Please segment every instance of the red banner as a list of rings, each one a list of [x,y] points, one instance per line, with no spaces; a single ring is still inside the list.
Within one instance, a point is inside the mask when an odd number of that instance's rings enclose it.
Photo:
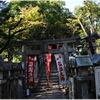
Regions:
[[[51,54],[46,54],[46,72],[49,73],[50,73],[50,66],[51,58]]]
[[[33,86],[34,84],[34,55],[28,55],[27,66],[27,85],[29,86]]]
[[[46,62],[51,62],[51,54],[49,53],[47,54],[46,55]]]
[[[50,73],[50,64],[51,60],[52,56],[51,58],[51,53],[47,53],[49,54],[46,54],[46,73]],[[52,48],[53,47],[48,45],[48,49],[51,50]]]

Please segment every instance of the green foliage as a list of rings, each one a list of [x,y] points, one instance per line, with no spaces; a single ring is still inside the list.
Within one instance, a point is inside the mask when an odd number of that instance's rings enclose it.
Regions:
[[[0,42],[7,41],[9,32],[9,29],[13,29],[10,32],[10,40],[22,40],[26,39],[31,40],[35,40],[52,39],[61,38],[65,35],[68,37],[74,36],[79,34],[81,32],[77,30],[79,29],[80,31],[80,27],[78,23],[72,21],[76,19],[74,17],[67,8],[64,8],[62,2],[58,1],[57,2],[55,1],[33,1],[11,0],[11,1],[6,9],[5,10],[6,14],[5,17],[3,12],[2,12],[4,19],[1,26],[0,27],[1,30],[3,35],[5,36],[0,38]],[[14,52],[15,50],[16,52],[17,48],[13,48],[9,46],[11,48],[8,48],[4,51],[7,52],[8,52],[8,54],[3,52],[3,54],[7,54],[9,59],[10,60],[11,60]],[[13,28],[16,24],[22,17],[22,21],[18,24],[16,28]],[[68,18],[72,20],[70,22],[68,19]]]
[[[99,22],[100,18],[100,6],[94,2],[90,0],[86,0],[85,2],[84,0],[84,6],[77,6],[74,11],[74,13],[77,18],[78,19],[79,19],[84,27],[85,28],[90,28],[90,29],[92,32],[96,30],[98,32],[100,32],[100,25],[99,27],[100,20]]]
[[[79,23],[81,27],[83,32],[81,32],[80,36],[83,37],[87,35],[88,35],[87,30],[90,30],[91,34],[93,32],[97,32],[100,36],[100,7],[95,1],[89,0],[85,0],[84,2],[84,6],[77,6],[74,11],[75,17],[77,18],[77,22]],[[97,43],[98,47],[100,44],[99,40],[100,42],[100,38],[98,41],[97,39]],[[82,34],[85,33],[84,35]]]

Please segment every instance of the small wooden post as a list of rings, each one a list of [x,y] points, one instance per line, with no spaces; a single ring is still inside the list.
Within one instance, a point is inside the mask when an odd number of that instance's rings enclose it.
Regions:
[[[23,73],[25,76],[23,80],[23,84],[24,94],[26,96],[27,83],[26,82],[26,69],[27,71],[26,66],[26,55],[27,49],[26,45],[23,45],[22,48],[22,60],[24,71],[23,69],[24,72]]]

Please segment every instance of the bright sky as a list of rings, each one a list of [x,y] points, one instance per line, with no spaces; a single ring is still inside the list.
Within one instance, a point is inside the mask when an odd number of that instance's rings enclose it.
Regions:
[[[73,12],[74,11],[74,7],[79,6],[79,5],[82,6],[83,5],[83,1],[85,0],[65,0],[66,5],[67,9],[68,7],[70,11]]]
[[[73,12],[75,7],[80,5],[81,7],[83,5],[83,1],[85,0],[64,0],[67,8],[69,8],[70,11]],[[94,1],[99,2],[99,0],[91,0]],[[6,0],[9,1],[11,0]],[[28,0],[26,0],[26,1],[27,1]]]
[[[83,5],[83,1],[85,0],[65,0],[66,5],[67,9],[68,7],[70,11],[73,12],[74,11],[74,7],[79,5],[82,6]],[[6,0],[9,1],[11,0]]]

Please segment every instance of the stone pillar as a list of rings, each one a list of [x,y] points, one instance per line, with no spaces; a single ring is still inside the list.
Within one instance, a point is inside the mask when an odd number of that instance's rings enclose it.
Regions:
[[[26,80],[26,70],[27,72],[26,64],[27,52],[27,48],[24,44],[22,47],[22,58],[23,70],[24,68],[23,73],[25,77],[23,79],[23,91],[24,89],[23,93],[24,91],[24,96],[26,96],[27,83]]]
[[[63,43],[64,56],[64,63],[66,71],[67,78],[68,78],[69,68],[69,56],[68,51],[68,47],[66,42]]]

